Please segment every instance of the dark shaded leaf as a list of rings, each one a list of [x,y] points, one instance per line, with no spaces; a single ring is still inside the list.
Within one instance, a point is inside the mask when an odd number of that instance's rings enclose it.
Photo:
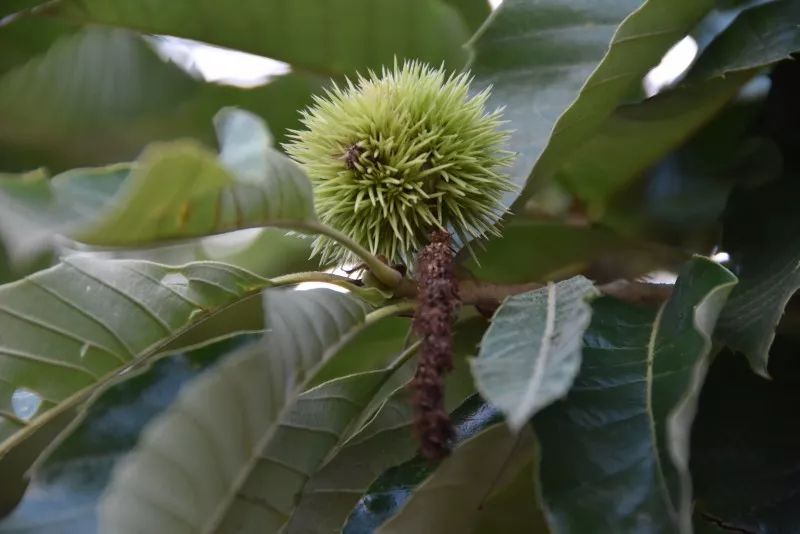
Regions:
[[[485,21],[491,12],[491,7],[488,0],[442,0],[447,4],[457,9],[465,21],[470,32],[475,32]]]
[[[427,480],[420,484],[400,510],[376,531],[382,534],[404,534],[410,532],[419,532],[429,528],[431,532],[469,532],[474,525],[488,497],[498,486],[502,486],[528,465],[534,453],[532,434],[528,431],[515,435],[503,426],[495,426],[486,429],[465,442],[448,457]]]
[[[541,444],[540,479],[545,512],[553,532],[673,532],[690,530],[691,487],[688,475],[689,434],[699,393],[710,356],[712,331],[718,314],[736,280],[727,270],[705,258],[694,258],[681,273],[671,299],[655,311],[607,298],[595,300],[592,324],[584,336],[583,365],[567,398],[538,414],[533,423]]]
[[[724,309],[717,332],[718,339],[729,347],[746,355],[756,373],[766,376],[769,350],[785,306],[800,285],[800,243],[796,240],[800,232],[800,219],[795,203],[800,194],[800,183],[795,176],[787,176],[781,180],[754,190],[743,189],[734,193],[725,216],[723,249],[731,255],[730,265],[741,281]]]
[[[692,435],[692,473],[696,496],[699,522],[726,526],[728,531],[753,532],[763,534],[796,532],[799,522],[800,495],[797,491],[800,481],[800,412],[796,409],[800,401],[800,370],[797,345],[777,338],[769,368],[775,378],[769,381],[752,373],[744,358],[725,351],[716,358],[702,392]]]
[[[477,278],[484,281],[509,284],[537,281],[559,280],[582,272],[594,280],[607,281],[611,278],[635,278],[659,267],[675,265],[685,259],[681,253],[668,248],[626,238],[606,229],[515,218],[502,228],[502,236],[490,238],[480,245],[474,247],[475,259],[464,250],[457,259]]]
[[[519,206],[547,182],[560,164],[566,152],[574,149],[596,130],[641,81],[644,74],[659,62],[669,47],[680,39],[713,5],[712,0],[686,0],[669,2],[632,0],[579,1],[566,4],[557,0],[531,2],[524,0],[506,0],[474,40],[476,55],[472,65],[480,85],[494,84],[492,103],[506,106],[505,116],[516,131],[510,148],[520,153],[512,172],[517,183],[525,186],[518,201]],[[538,174],[528,180],[536,164]]]
[[[749,8],[744,11],[707,46],[681,85],[640,103],[619,107],[596,134],[571,155],[559,172],[559,177],[569,190],[586,203],[595,218],[601,215],[610,197],[655,164],[717,114],[742,87],[762,69],[800,50],[800,4],[780,1]]]

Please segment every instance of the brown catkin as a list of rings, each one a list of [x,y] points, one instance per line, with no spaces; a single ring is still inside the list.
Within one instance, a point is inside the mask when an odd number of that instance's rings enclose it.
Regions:
[[[460,304],[457,282],[454,271],[454,256],[449,232],[436,230],[431,237],[431,241],[420,253],[417,264],[418,306],[415,314],[413,328],[422,341],[418,367],[412,384],[414,388],[415,430],[420,441],[420,454],[433,461],[448,456],[453,435],[453,428],[444,404],[444,375],[452,369],[453,333],[453,323]]]

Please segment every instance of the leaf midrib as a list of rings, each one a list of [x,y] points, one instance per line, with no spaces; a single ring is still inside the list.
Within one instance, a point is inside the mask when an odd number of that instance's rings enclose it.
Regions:
[[[252,472],[254,466],[260,459],[260,451],[264,450],[274,436],[277,429],[281,427],[283,419],[293,409],[293,404],[313,381],[315,372],[359,332],[368,321],[366,315],[361,321],[355,324],[342,334],[339,340],[334,343],[322,354],[320,359],[313,367],[313,371],[307,374],[307,378],[291,392],[289,396],[283,401],[283,405],[269,429],[253,449],[253,453],[231,485],[229,494],[225,498],[211,517],[208,524],[203,530],[203,534],[211,534],[215,533],[224,520],[231,505]],[[385,372],[385,376],[375,391],[388,380],[396,369]],[[281,516],[286,518],[284,525],[288,522],[295,510],[296,505],[288,515],[281,512]],[[340,448],[346,441],[337,438],[337,443],[333,449]],[[302,492],[311,477],[307,477],[303,483]],[[348,426],[349,430],[358,419],[354,419]],[[350,431],[346,429],[341,436],[346,436]]]
[[[533,375],[523,396],[522,401],[514,419],[514,426],[518,429],[524,425],[526,420],[525,413],[527,412],[529,404],[533,402],[541,385],[545,368],[550,356],[552,341],[552,337],[555,330],[556,297],[557,291],[555,284],[552,282],[548,282],[547,288],[548,290],[545,322],[545,326],[539,348],[539,356],[535,363]]]
[[[658,484],[661,490],[661,495],[668,510],[674,510],[674,506],[672,502],[669,494],[659,451],[655,418],[653,412],[653,384],[654,378],[653,373],[657,339],[666,305],[664,302],[659,309],[655,317],[652,327],[651,334],[648,341],[646,363],[646,381],[645,398],[646,412],[648,416],[648,424],[651,436],[651,446],[656,469],[656,476],[658,480]]]

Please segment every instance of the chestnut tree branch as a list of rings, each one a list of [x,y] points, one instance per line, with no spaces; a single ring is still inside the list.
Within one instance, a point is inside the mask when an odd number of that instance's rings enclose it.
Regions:
[[[509,284],[502,284],[466,279],[459,282],[459,292],[462,303],[488,307],[496,307],[507,297],[541,288],[545,284],[537,283]],[[625,280],[618,280],[598,286],[601,293],[627,302],[638,303],[655,303],[662,302],[670,297],[674,286],[670,284],[658,284]],[[395,296],[400,296],[406,298],[414,298],[417,292],[416,285],[412,280],[404,280],[394,291]]]

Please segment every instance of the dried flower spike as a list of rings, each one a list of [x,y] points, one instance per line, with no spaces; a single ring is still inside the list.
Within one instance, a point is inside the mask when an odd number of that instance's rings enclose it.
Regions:
[[[463,241],[489,232],[504,210],[500,203],[503,193],[512,189],[512,183],[502,169],[510,164],[512,154],[502,148],[509,134],[501,128],[500,111],[485,112],[488,90],[469,97],[470,76],[464,73],[447,76],[444,71],[413,61],[367,77],[359,76],[356,84],[348,80],[346,87],[335,86],[303,113],[302,121],[307,130],[293,131],[286,149],[304,168],[314,184],[316,209],[323,222],[345,233],[375,254],[385,256],[390,263],[413,264],[414,255],[427,243],[432,228],[449,229]],[[348,251],[326,238],[319,237],[313,249],[326,261],[345,263],[355,260]]]
[[[445,391],[444,376],[453,368],[453,325],[460,303],[450,234],[445,231],[435,231],[431,237],[431,243],[425,246],[419,255],[417,267],[419,299],[413,323],[414,331],[420,336],[422,343],[417,370],[412,383],[414,390],[415,430],[420,442],[420,454],[431,460],[441,459],[449,454],[450,442],[454,432],[448,413],[445,408]]]

